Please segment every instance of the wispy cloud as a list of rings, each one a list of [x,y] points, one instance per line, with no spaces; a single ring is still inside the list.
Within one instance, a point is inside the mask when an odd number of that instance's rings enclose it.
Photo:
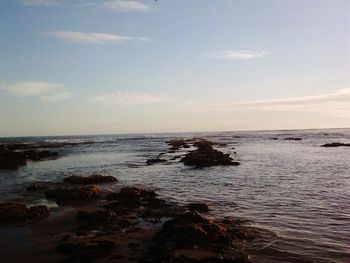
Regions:
[[[214,105],[207,106],[211,108],[224,109],[254,109],[261,110],[284,111],[293,111],[316,112],[321,112],[335,114],[341,116],[350,116],[350,89],[340,89],[331,92],[312,96],[308,96],[285,98],[269,100],[246,101],[242,102],[238,102]]]
[[[111,1],[108,1],[104,3],[104,7],[105,7],[111,10],[119,12],[146,12],[150,10],[150,6],[138,1],[128,0],[115,0]]]
[[[18,82],[12,83],[2,82],[0,85],[0,89],[6,91],[11,94],[22,97],[38,96],[44,100],[49,101],[55,101],[62,100],[68,98],[71,94],[70,92],[64,89],[61,85],[53,83],[43,82],[32,82],[29,81],[25,82]]]
[[[22,4],[30,6],[55,6],[59,5],[59,1],[55,0],[22,0]]]
[[[122,35],[104,33],[88,32],[66,31],[53,31],[55,32],[44,33],[44,35],[65,41],[71,42],[88,43],[94,44],[103,43],[119,43],[131,41],[142,42],[149,42],[150,40],[149,38],[143,37],[134,37]]]
[[[268,54],[269,54],[269,52],[263,51],[240,50],[223,50],[225,51],[221,51],[208,54],[207,56],[212,59],[220,59],[237,60],[241,60],[256,59],[261,58]]]
[[[125,92],[117,91],[115,92],[101,95],[94,98],[94,101],[97,102],[105,104],[128,105],[147,104],[162,103],[167,102],[174,101],[177,99],[171,98],[164,94],[153,94],[143,93],[133,92],[129,93]]]

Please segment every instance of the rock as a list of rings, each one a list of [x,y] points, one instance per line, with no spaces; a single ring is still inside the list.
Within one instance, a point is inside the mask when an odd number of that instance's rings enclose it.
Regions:
[[[115,177],[111,176],[106,176],[95,174],[94,175],[86,176],[79,176],[75,175],[71,176],[65,178],[64,181],[65,182],[73,184],[96,184],[107,183],[116,182],[117,180]]]
[[[213,149],[210,143],[205,143],[205,144],[201,142],[201,144],[196,144],[198,145],[198,149],[189,153],[186,154],[180,161],[189,166],[194,166],[197,168],[209,167],[219,165],[239,165],[239,163],[237,162],[233,162],[233,160],[230,156],[229,154],[225,154],[217,150]]]
[[[350,147],[350,143],[344,143],[336,142],[332,142],[334,143],[329,143],[321,145],[321,147]]]
[[[10,148],[3,146],[1,151],[0,149],[0,168],[11,169],[17,168],[26,164],[27,159],[35,161],[54,156],[57,156],[58,154],[57,152],[45,151],[28,150],[22,151],[13,151],[10,146]]]
[[[107,195],[106,198],[108,200],[116,200],[133,201],[141,199],[152,199],[156,197],[156,193],[154,191],[141,189],[142,188],[132,187],[125,187],[121,189],[119,193],[112,193]]]
[[[150,165],[158,163],[166,162],[166,160],[162,159],[161,160],[158,156],[157,158],[149,159],[146,161],[147,165]]]
[[[191,210],[201,212],[208,212],[209,210],[209,208],[207,204],[203,203],[190,203],[188,207]]]
[[[181,148],[188,148],[190,147],[187,143],[183,138],[178,138],[180,139],[176,139],[170,140],[166,142],[168,145],[173,146],[169,149],[172,151],[176,151],[180,149]]]
[[[48,206],[42,205],[38,205],[30,207],[27,213],[27,220],[30,221],[37,221],[45,218],[49,216],[50,213],[47,207]]]
[[[8,202],[10,203],[4,203],[0,204],[0,221],[3,222],[21,221],[25,220],[27,215],[28,209],[25,204],[18,203],[14,203]]]
[[[78,211],[77,216],[76,214],[76,219],[80,221],[84,221],[88,223],[89,224],[96,225],[94,224],[109,222],[114,220],[117,218],[117,214],[113,210],[109,209],[104,209],[93,212],[83,211]]]
[[[129,220],[125,219],[120,220],[118,221],[118,225],[123,228],[125,228],[131,226],[132,224]]]
[[[58,152],[54,152],[47,150],[41,150],[43,151],[39,151],[39,155],[40,159],[50,158],[59,156],[59,153]]]
[[[284,140],[288,140],[301,141],[302,139],[303,138],[293,137],[289,137],[282,139]]]
[[[56,157],[60,154],[58,152],[54,152],[47,150],[43,150],[41,151],[33,150],[32,149],[30,150],[23,151],[24,154],[27,160],[28,159],[34,161],[38,161],[44,159],[53,158],[51,157]]]
[[[244,254],[245,253],[239,252],[235,253],[235,255],[227,256],[223,256],[223,255],[200,258],[188,257],[183,255],[179,255],[165,251],[159,252],[161,251],[155,251],[153,255],[147,256],[149,257],[138,262],[143,263],[253,263],[249,259],[248,255]]]
[[[20,152],[5,151],[1,151],[0,154],[0,168],[9,169],[13,169],[17,168],[26,164],[26,157],[24,153]]]
[[[206,218],[195,211],[191,211],[180,215],[171,220],[168,221],[163,224],[163,228],[156,235],[155,240],[158,242],[168,244],[175,244],[175,248],[187,248],[193,245],[205,249],[210,249],[214,247],[217,249],[220,247],[224,249],[228,248],[238,240],[244,239],[245,235],[242,235],[243,229],[231,224],[226,224]]]
[[[26,188],[28,191],[36,191],[44,189],[44,185],[40,183],[36,183],[31,185]]]
[[[25,204],[10,202],[6,203],[4,203],[0,204],[0,222],[25,222],[23,221],[30,222],[40,220],[49,216],[49,211],[47,207],[43,205],[31,206],[33,207],[27,208]]]
[[[46,191],[45,194],[46,198],[50,199],[54,199],[59,202],[73,201],[77,200],[86,201],[95,199],[99,198],[102,194],[102,193],[101,189],[94,185],[89,185],[87,186],[80,186],[73,188],[58,188]]]
[[[59,244],[56,248],[56,252],[59,254],[66,254],[70,257],[63,262],[91,262],[98,257],[107,255],[113,251],[114,247],[114,242],[109,240],[96,240],[98,241],[93,241],[89,243],[76,243],[76,244],[68,242]]]

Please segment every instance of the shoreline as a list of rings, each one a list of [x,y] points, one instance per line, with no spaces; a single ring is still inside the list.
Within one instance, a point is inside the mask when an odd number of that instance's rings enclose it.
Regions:
[[[200,213],[175,203],[170,203],[159,198],[134,203],[129,201],[116,204],[116,200],[105,200],[106,196],[99,200],[90,201],[75,207],[67,206],[60,206],[54,209],[49,217],[38,222],[27,224],[23,223],[2,225],[0,227],[3,238],[0,244],[2,257],[8,260],[3,262],[21,262],[27,260],[31,262],[86,262],[86,256],[94,256],[94,262],[207,262],[208,258],[213,262],[250,262],[242,247],[238,248],[238,243],[245,242],[255,234],[253,230],[245,227],[239,220],[229,219],[218,220],[206,217],[206,212]],[[223,246],[220,251],[215,251],[212,246],[216,247],[216,240],[202,242],[199,238],[205,237],[207,235],[195,237],[192,243],[186,244],[188,238],[197,234],[202,235],[201,230],[195,229],[202,219],[205,225],[218,226],[225,220],[228,227],[234,226],[236,231],[247,236],[230,240],[236,242],[234,251]],[[166,233],[165,238],[183,242],[183,245],[168,244],[165,248],[155,240],[158,234],[164,230],[164,223],[185,216],[189,216],[184,228],[192,232],[187,236],[177,236],[172,233]],[[113,241],[113,249],[102,253],[83,248],[74,252],[58,253],[58,247],[63,244],[90,244],[99,241]],[[89,214],[93,217],[94,213],[99,213],[101,209],[115,205],[116,218],[110,219],[102,217],[94,221],[89,221]],[[77,216],[82,210],[87,216],[87,221],[77,220]],[[160,251],[166,252],[166,256],[150,252],[155,247]],[[227,253],[226,261],[220,261],[225,253]],[[150,206],[145,210],[144,205]],[[240,256],[239,261],[235,257]],[[193,218],[198,221],[192,222]],[[131,187],[130,189],[140,189]]]

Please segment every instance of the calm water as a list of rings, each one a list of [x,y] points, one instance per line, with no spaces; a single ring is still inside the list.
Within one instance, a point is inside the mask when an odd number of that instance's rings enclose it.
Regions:
[[[350,129],[322,130],[271,131],[257,132],[234,132],[183,134],[111,135],[95,136],[17,138],[11,140],[22,141],[93,141],[97,143],[63,147],[57,149],[62,155],[60,159],[30,163],[16,171],[0,170],[1,179],[0,188],[2,200],[20,196],[26,197],[25,187],[33,181],[60,181],[64,177],[71,174],[105,173],[116,177],[121,181],[113,186],[107,186],[111,189],[133,184],[156,189],[164,197],[184,203],[196,200],[208,202],[213,208],[212,216],[233,216],[246,219],[262,233],[263,238],[255,242],[249,252],[260,262],[350,262],[350,147],[328,148],[319,147],[322,143],[335,142],[350,142]],[[201,135],[216,141],[227,143],[221,150],[232,154],[242,165],[235,167],[216,167],[199,170],[188,168],[175,161],[149,166],[144,165],[146,160],[168,150],[166,139],[180,136],[188,137]],[[301,137],[303,141],[271,140],[272,137],[282,138],[291,137]],[[169,159],[175,155],[168,154],[163,157]],[[1,143],[10,139],[0,139]]]

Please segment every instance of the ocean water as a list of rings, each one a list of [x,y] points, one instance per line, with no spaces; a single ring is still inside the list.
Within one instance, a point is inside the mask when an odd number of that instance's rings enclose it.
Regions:
[[[210,216],[221,218],[227,216],[245,219],[249,225],[256,227],[262,236],[249,247],[249,252],[256,262],[300,262],[345,263],[350,261],[350,147],[326,148],[319,146],[330,142],[350,142],[350,129],[331,129],[327,130],[307,130],[195,133],[84,136],[52,137],[0,138],[0,143],[12,141],[21,142],[95,142],[53,149],[62,153],[59,159],[36,162],[31,162],[17,170],[0,170],[0,200],[6,200],[18,197],[27,198],[28,202],[46,202],[41,199],[34,199],[26,193],[25,188],[34,181],[59,182],[67,175],[78,174],[85,175],[95,173],[113,175],[119,179],[119,183],[105,187],[112,191],[126,185],[136,185],[157,190],[159,194],[165,198],[185,204],[194,201],[205,201],[213,208]],[[162,155],[170,162],[146,166],[145,161],[162,153],[166,153],[170,147],[164,141],[177,137],[189,138],[193,136],[202,136],[211,140],[228,144],[218,149],[232,155],[237,161],[241,162],[241,166],[221,166],[202,169],[194,169],[170,159],[180,153]],[[288,137],[299,137],[302,141],[282,140]]]

